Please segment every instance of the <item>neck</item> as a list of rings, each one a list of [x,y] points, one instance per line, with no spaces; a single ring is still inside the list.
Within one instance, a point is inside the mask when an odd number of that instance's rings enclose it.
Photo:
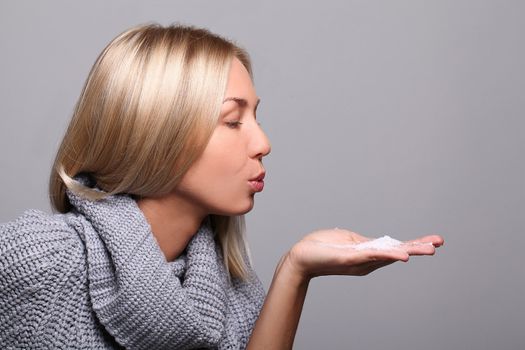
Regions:
[[[149,224],[162,252],[164,253],[167,261],[173,261],[182,253],[190,241],[201,225],[207,214],[201,211],[194,205],[172,195],[155,198],[143,198],[136,201]]]

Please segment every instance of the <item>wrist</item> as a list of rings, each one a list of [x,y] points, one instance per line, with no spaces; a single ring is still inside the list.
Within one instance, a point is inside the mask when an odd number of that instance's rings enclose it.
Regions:
[[[274,278],[279,279],[285,280],[288,284],[297,287],[307,287],[312,277],[311,277],[300,268],[293,260],[290,256],[290,253],[288,252],[281,258],[277,266]]]

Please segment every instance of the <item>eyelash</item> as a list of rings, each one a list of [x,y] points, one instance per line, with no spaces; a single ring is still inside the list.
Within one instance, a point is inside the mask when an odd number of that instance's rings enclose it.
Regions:
[[[228,126],[229,127],[233,129],[233,128],[237,128],[240,125],[244,123],[237,121],[235,122],[226,122],[226,123]]]

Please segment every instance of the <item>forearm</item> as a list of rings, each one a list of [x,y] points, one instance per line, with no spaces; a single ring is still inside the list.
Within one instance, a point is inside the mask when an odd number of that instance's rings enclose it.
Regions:
[[[279,263],[277,267],[270,287],[259,317],[256,323],[247,347],[248,350],[261,349],[273,349],[277,350],[292,349],[292,347],[307,291],[309,279],[301,277],[293,268],[284,256]]]

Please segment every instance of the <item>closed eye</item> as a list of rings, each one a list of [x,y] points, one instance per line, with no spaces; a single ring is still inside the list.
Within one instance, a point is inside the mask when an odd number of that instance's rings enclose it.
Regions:
[[[234,122],[226,122],[226,125],[228,125],[228,127],[233,129],[239,127],[239,125],[243,124],[242,122],[236,121]]]

